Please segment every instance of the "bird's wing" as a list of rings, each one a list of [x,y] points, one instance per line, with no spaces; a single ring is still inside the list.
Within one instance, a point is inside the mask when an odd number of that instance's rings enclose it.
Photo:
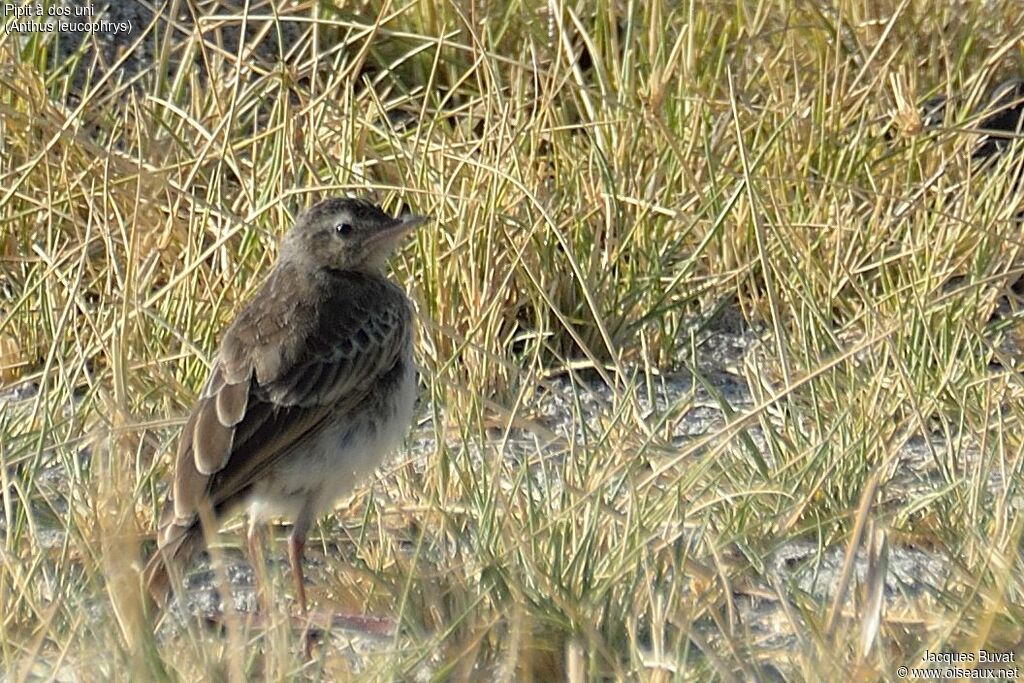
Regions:
[[[324,422],[364,401],[376,384],[389,378],[400,363],[410,340],[409,307],[402,291],[382,278],[348,272],[329,273],[330,284],[319,298],[296,305],[284,281],[272,281],[287,274],[277,272],[228,329],[208,380],[183,431],[178,448],[174,485],[161,539],[174,535],[172,527],[191,527],[203,505],[216,514],[232,506],[265,471],[318,432]]]

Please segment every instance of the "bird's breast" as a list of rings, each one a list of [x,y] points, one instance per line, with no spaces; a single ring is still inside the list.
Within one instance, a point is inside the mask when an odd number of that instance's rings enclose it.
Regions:
[[[339,500],[349,495],[356,486],[366,480],[403,441],[412,423],[418,379],[411,352],[404,354],[393,370],[381,378],[376,387],[357,407],[334,415],[334,419],[318,435],[276,468],[274,474],[265,478],[253,489],[250,499],[250,515],[259,520],[274,518],[294,519],[303,505],[311,503],[316,517],[329,512]]]

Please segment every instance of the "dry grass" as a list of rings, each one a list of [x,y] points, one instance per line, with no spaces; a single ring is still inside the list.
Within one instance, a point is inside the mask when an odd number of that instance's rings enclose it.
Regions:
[[[459,680],[740,680],[782,671],[789,679],[884,680],[928,651],[1008,650],[1022,641],[1020,378],[989,368],[992,358],[1014,367],[1001,339],[1017,328],[1015,313],[993,324],[989,317],[1021,273],[1019,195],[1006,168],[975,174],[968,165],[970,111],[985,89],[1021,67],[1023,20],[1016,0],[967,1],[939,9],[927,2],[761,2],[598,3],[598,11],[552,3],[388,3],[341,11],[308,1],[276,19],[261,5],[248,18],[251,33],[295,31],[288,54],[250,54],[211,33],[180,40],[162,24],[135,27],[132,39],[158,57],[130,81],[101,69],[69,99],[78,58],[54,66],[46,44],[0,35],[0,380],[8,387],[34,381],[40,390],[30,400],[0,403],[4,536],[0,546],[0,645],[7,679],[226,679],[355,677],[348,661],[329,652],[304,669],[294,635],[284,627],[216,635],[195,627],[154,638],[140,616],[135,562],[150,543],[170,450],[223,327],[266,272],[281,233],[300,209],[324,195],[357,194],[435,215],[437,228],[422,230],[392,265],[421,309],[419,353],[435,448],[388,469],[374,491],[321,527],[328,552],[323,599],[369,605],[402,620],[393,647],[362,662],[364,678]],[[644,399],[670,370],[697,369],[701,345],[721,308],[737,308],[764,336],[761,364],[746,368],[753,406],[722,406],[729,422],[699,437],[680,441],[672,431],[695,406],[684,398],[649,410]],[[828,599],[773,580],[765,567],[775,551],[799,540],[873,557],[867,578],[845,567]],[[585,417],[581,389],[571,411],[577,434],[551,435],[538,412],[555,377],[600,379],[614,390],[603,413]],[[923,548],[933,555],[942,581],[884,611],[879,579],[894,548]],[[786,649],[736,620],[738,595],[746,590],[779,602]],[[924,132],[915,106],[933,93],[968,93],[937,131]],[[907,487],[905,449],[921,437],[930,445],[934,478]],[[508,445],[523,426],[536,437],[532,451]]]

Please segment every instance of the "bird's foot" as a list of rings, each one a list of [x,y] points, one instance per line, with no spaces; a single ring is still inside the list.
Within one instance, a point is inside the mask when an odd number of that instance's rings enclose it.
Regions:
[[[333,629],[340,629],[357,632],[369,635],[388,636],[394,634],[398,627],[398,622],[394,618],[374,615],[363,615],[332,611],[312,611],[304,616],[295,617],[297,621],[303,623],[309,632],[322,634]]]

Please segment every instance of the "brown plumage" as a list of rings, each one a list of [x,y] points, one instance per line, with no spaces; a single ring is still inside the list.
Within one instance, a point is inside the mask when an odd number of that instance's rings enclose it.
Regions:
[[[411,307],[403,291],[381,273],[386,258],[401,236],[425,219],[415,216],[392,218],[373,205],[349,198],[321,201],[300,218],[282,242],[280,257],[267,281],[227,329],[207,381],[183,429],[177,451],[173,484],[161,518],[157,550],[145,569],[145,579],[150,595],[163,606],[170,590],[168,562],[182,567],[203,544],[202,518],[218,523],[235,511],[247,508],[253,525],[281,516],[293,522],[289,551],[300,607],[306,609],[301,560],[306,533],[311,523],[370,473],[403,438],[410,423],[417,379],[412,359]]]

